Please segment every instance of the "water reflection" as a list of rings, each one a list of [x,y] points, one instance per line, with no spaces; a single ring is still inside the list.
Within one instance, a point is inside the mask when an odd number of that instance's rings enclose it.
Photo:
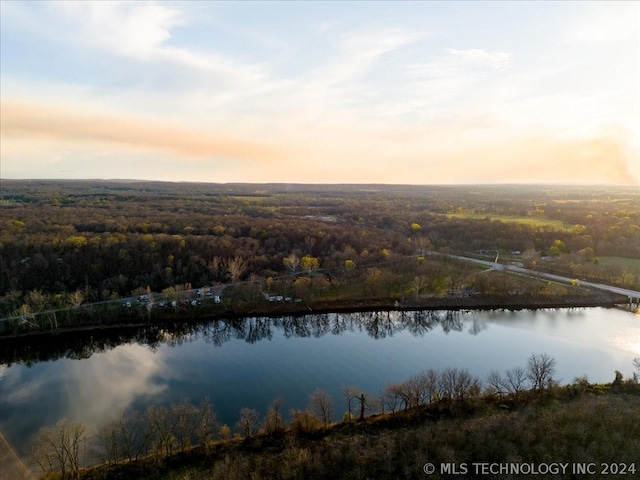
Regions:
[[[399,382],[425,369],[466,368],[483,380],[489,371],[523,366],[531,353],[546,353],[557,359],[559,382],[570,382],[577,376],[586,374],[593,381],[612,381],[616,369],[629,377],[634,357],[640,356],[640,323],[636,314],[615,310],[591,309],[583,311],[500,311],[490,312],[468,311],[365,312],[353,314],[329,314],[274,318],[256,317],[238,320],[167,324],[90,333],[5,341],[1,346],[1,361],[9,366],[0,370],[1,429],[7,438],[23,453],[27,439],[41,426],[53,424],[62,417],[83,421],[93,427],[123,411],[142,411],[150,405],[176,403],[188,396],[195,403],[210,397],[221,421],[234,425],[241,407],[256,408],[261,414],[275,397],[285,400],[285,409],[306,407],[309,394],[318,387],[328,390],[335,400],[337,417],[341,417],[340,389],[347,384],[375,394],[390,382]]]
[[[362,332],[375,339],[389,338],[404,330],[417,337],[421,337],[439,327],[446,333],[463,331],[463,314],[459,311],[381,311],[383,312],[327,313],[300,316],[270,317],[254,317],[230,320],[215,320],[192,323],[169,323],[132,328],[114,329],[83,334],[78,332],[0,341],[0,364],[9,365],[20,362],[29,366],[42,362],[64,358],[71,359],[88,359],[95,353],[107,352],[120,345],[129,344],[143,345],[152,350],[163,344],[177,346],[200,338],[215,346],[220,346],[234,339],[243,340],[250,344],[265,340],[272,340],[275,331],[281,331],[285,338],[319,338],[328,334],[340,335],[346,332]],[[475,318],[469,333],[476,335],[486,328],[486,322]]]
[[[141,397],[151,398],[160,394],[167,388],[166,380],[174,376],[171,367],[161,355],[157,355],[151,349],[133,344],[109,351],[97,361],[68,362],[59,372],[60,380],[64,382],[65,387],[62,393],[67,399],[63,416],[80,420],[92,425],[96,424],[104,418],[106,412],[118,412],[126,409],[137,399]]]

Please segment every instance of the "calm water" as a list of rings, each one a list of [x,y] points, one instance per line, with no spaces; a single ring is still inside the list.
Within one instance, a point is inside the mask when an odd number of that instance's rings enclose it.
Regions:
[[[14,358],[0,370],[0,429],[19,452],[23,452],[29,436],[40,428],[65,417],[94,426],[124,410],[141,410],[154,403],[174,403],[188,396],[195,404],[206,396],[212,401],[220,421],[233,425],[242,406],[253,407],[263,414],[271,401],[278,396],[284,400],[284,410],[306,407],[310,392],[323,387],[333,395],[337,418],[345,411],[339,393],[342,386],[353,385],[372,393],[379,393],[387,383],[401,381],[427,368],[466,367],[483,381],[491,369],[501,370],[524,365],[531,353],[547,353],[557,360],[557,377],[561,383],[571,382],[576,376],[587,375],[591,381],[612,381],[615,369],[631,376],[633,358],[640,356],[640,316],[614,309],[585,309],[508,312],[502,311],[454,313],[440,312],[312,315],[298,318],[266,319],[248,319],[230,324],[219,322],[203,324],[181,332],[165,328],[136,334],[97,342],[95,338],[74,342],[73,346],[45,355],[52,360],[34,361],[33,357]]]

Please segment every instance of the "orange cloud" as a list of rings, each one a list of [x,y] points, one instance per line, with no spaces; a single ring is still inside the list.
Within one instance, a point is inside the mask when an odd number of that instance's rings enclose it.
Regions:
[[[176,127],[142,119],[81,112],[76,110],[51,106],[43,106],[11,100],[2,99],[0,105],[0,130],[3,135],[16,135],[39,136],[80,142],[90,140],[126,145],[149,150],[163,150],[194,157],[230,157],[258,161],[274,161],[283,154],[276,147],[258,142],[235,139],[227,135],[199,130]]]
[[[633,165],[638,165],[638,151],[634,150],[627,138],[620,134],[609,132],[604,132],[591,138],[563,138],[538,136],[519,139],[481,152],[479,170],[482,171],[482,165],[493,165],[494,175],[504,182],[508,177],[519,182],[535,183],[544,182],[576,184],[577,183],[592,184],[637,184],[640,180],[638,171],[633,171]]]
[[[306,162],[301,162],[290,171],[301,178],[313,178],[316,182],[401,183],[419,184],[442,183],[536,183],[581,184],[625,184],[634,185],[640,183],[640,156],[632,135],[621,130],[603,129],[587,137],[564,137],[547,130],[535,132],[525,130],[521,132],[509,131],[500,136],[500,126],[490,129],[485,136],[479,134],[467,135],[469,129],[453,125],[420,132],[414,129],[390,128],[384,132],[359,130],[356,126],[342,131],[314,151],[308,153]]]
[[[388,123],[371,125],[356,122],[331,125],[324,123],[300,126],[294,118],[275,120],[273,128],[264,127],[261,136],[271,134],[268,141],[255,140],[242,141],[239,135],[226,135],[218,129],[215,133],[135,117],[107,115],[4,99],[1,104],[1,120],[3,169],[8,176],[50,175],[52,170],[72,169],[82,176],[112,178],[120,173],[126,177],[199,181],[350,183],[399,183],[422,184],[445,183],[509,183],[638,184],[640,180],[640,157],[633,135],[620,130],[604,129],[587,137],[563,137],[550,129],[517,131],[496,123],[484,129],[463,122],[424,128]],[[175,168],[175,157],[211,159],[216,160],[184,163],[178,173]],[[90,156],[101,160],[89,166],[82,162]]]

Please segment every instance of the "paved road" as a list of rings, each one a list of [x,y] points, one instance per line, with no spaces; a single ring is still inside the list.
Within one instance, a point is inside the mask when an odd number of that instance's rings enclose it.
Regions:
[[[571,278],[558,275],[540,272],[515,266],[496,263],[492,261],[478,259],[470,257],[458,255],[447,255],[451,258],[467,261],[486,266],[499,270],[515,273],[535,278],[544,278],[544,279],[568,283],[573,279]],[[580,285],[586,287],[610,292],[616,294],[627,296],[629,298],[634,299],[634,303],[640,301],[640,291],[636,291],[603,284],[584,281],[580,281]],[[435,255],[444,255],[434,252]]]

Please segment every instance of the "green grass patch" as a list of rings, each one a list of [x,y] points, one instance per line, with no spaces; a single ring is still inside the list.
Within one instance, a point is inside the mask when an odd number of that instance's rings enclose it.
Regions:
[[[451,219],[457,218],[462,219],[480,220],[489,219],[493,221],[498,221],[506,223],[518,223],[528,225],[535,228],[542,227],[552,227],[557,230],[567,231],[571,230],[576,226],[559,220],[555,220],[542,217],[517,216],[501,215],[494,215],[467,213],[457,213],[455,214],[445,214],[441,215]]]
[[[242,202],[246,204],[262,204],[273,198],[268,195],[230,195],[225,198],[236,200]]]
[[[640,271],[640,259],[634,258],[623,257],[607,256],[602,257],[598,257],[599,264],[604,267],[611,266],[618,266],[622,267],[626,271]]]

